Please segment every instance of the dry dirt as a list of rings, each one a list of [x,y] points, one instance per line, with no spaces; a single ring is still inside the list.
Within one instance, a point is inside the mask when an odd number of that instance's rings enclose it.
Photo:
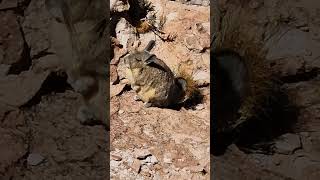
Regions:
[[[121,19],[116,28],[117,38],[124,47],[121,49],[115,49],[115,58],[120,57],[123,52],[128,48],[127,42],[131,40],[135,41],[140,40],[141,44],[138,49],[143,49],[150,40],[155,40],[156,44],[154,48],[151,52],[161,59],[173,70],[177,69],[178,65],[182,63],[186,64],[186,69],[189,73],[193,73],[199,84],[204,85],[200,89],[204,97],[202,101],[189,108],[183,107],[177,110],[165,108],[158,108],[154,107],[148,108],[143,107],[143,102],[134,100],[135,91],[127,88],[123,91],[117,90],[123,88],[120,83],[115,82],[111,87],[111,92],[118,92],[118,95],[111,97],[111,130],[110,134],[111,140],[111,179],[210,179],[209,138],[210,116],[209,73],[209,58],[210,34],[209,25],[210,15],[209,6],[199,6],[172,1],[160,0],[152,0],[158,18],[162,16],[166,17],[166,22],[162,30],[165,34],[165,36],[172,35],[176,36],[173,42],[164,42],[151,31],[141,35],[138,39],[133,32],[134,28],[129,25],[124,19]],[[117,68],[120,76],[122,71],[121,66]]]

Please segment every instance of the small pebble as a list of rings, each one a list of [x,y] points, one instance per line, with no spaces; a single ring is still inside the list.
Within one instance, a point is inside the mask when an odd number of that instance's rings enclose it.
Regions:
[[[33,153],[29,154],[29,155],[27,159],[27,163],[30,165],[34,166],[38,165],[43,162],[45,158],[41,155],[36,153]]]
[[[122,157],[115,155],[111,155],[111,158],[116,161],[121,161],[122,159]]]
[[[165,156],[163,159],[163,162],[169,164],[173,163],[172,162],[172,159],[168,157]]]
[[[150,161],[153,165],[154,164],[158,163],[158,161],[156,157],[154,156],[150,156]]]
[[[136,172],[139,173],[140,172],[141,164],[139,160],[135,159],[132,165],[131,164],[131,168]]]
[[[119,110],[118,112],[119,114],[123,114],[124,112],[124,110]]]
[[[200,104],[195,107],[197,108],[195,109],[200,110],[204,109],[204,105],[202,104]]]
[[[151,156],[151,154],[149,150],[145,149],[140,149],[142,150],[137,150],[135,154],[136,154],[137,159],[141,159],[139,160],[145,159],[149,156]]]

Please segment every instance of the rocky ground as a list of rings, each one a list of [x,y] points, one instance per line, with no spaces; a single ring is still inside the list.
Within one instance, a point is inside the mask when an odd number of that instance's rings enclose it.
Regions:
[[[239,150],[237,146],[231,144],[226,153],[221,156],[211,156],[213,175],[222,179],[319,179],[320,159],[319,149],[320,145],[319,126],[319,104],[320,100],[319,87],[319,68],[320,62],[318,50],[320,46],[319,36],[320,30],[319,18],[320,6],[319,2],[314,0],[300,1],[272,0],[274,1],[252,0],[250,1],[241,1],[242,5],[238,2],[233,3],[224,1],[215,1],[219,6],[238,18],[244,18],[246,23],[242,24],[240,32],[244,32],[257,41],[263,43],[268,51],[267,57],[267,61],[277,75],[283,82],[282,88],[286,91],[289,96],[290,101],[296,106],[298,114],[297,119],[293,118],[290,120],[295,122],[293,127],[286,133],[274,140],[274,148],[275,152],[273,155],[269,155],[254,153],[247,154]],[[241,9],[241,14],[235,9]]]
[[[209,6],[200,4],[196,5],[188,3],[162,0],[152,0],[158,18],[163,16],[166,20],[162,30],[167,38],[168,35],[176,38],[171,42],[163,41],[151,31],[146,33],[140,34],[140,38],[137,38],[133,31],[134,30],[125,19],[121,19],[116,27],[117,38],[124,47],[120,49],[115,49],[115,57],[113,61],[120,61],[118,67],[113,69],[118,69],[118,74],[121,75],[121,58],[117,59],[128,49],[131,41],[141,41],[140,49],[144,48],[147,43],[151,40],[157,41],[155,47],[151,52],[164,61],[172,70],[177,69],[178,64],[185,64],[187,72],[192,74],[199,84],[204,99],[191,107],[183,107],[177,110],[164,108],[144,108],[142,102],[133,100],[135,92],[126,88],[122,91],[124,87],[121,82],[114,82],[111,86],[112,97],[111,98],[111,130],[110,134],[111,140],[111,179],[209,179],[210,166],[209,151],[209,123],[210,107],[209,80],[210,82],[209,68],[210,24],[209,26],[210,15]]]

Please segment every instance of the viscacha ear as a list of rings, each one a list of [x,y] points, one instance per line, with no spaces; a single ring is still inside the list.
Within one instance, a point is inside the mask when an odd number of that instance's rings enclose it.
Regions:
[[[153,48],[155,45],[155,41],[154,40],[150,40],[148,44],[147,45],[144,50],[148,52],[150,52]]]
[[[153,54],[148,54],[147,58],[145,60],[145,64],[148,65],[152,63],[158,64],[157,63],[157,58],[153,58],[156,56]]]

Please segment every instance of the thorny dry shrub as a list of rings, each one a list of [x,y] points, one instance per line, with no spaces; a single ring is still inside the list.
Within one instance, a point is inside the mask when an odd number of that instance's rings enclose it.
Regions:
[[[257,140],[248,140],[256,133],[263,134],[261,138],[265,140],[277,135],[287,128],[287,123],[283,116],[289,107],[289,103],[287,97],[280,87],[281,83],[276,76],[271,73],[272,72],[266,62],[265,62],[267,50],[263,48],[263,44],[257,41],[253,38],[252,34],[248,34],[245,30],[241,29],[244,23],[249,23],[242,17],[245,17],[243,9],[239,8],[236,8],[220,14],[218,22],[217,32],[214,33],[215,37],[214,41],[212,45],[212,50],[216,53],[226,50],[237,53],[246,66],[248,79],[247,78],[245,97],[242,97],[239,108],[236,115],[231,119],[222,119],[226,122],[219,122],[217,119],[218,127],[218,131],[222,131],[227,130],[232,132],[239,142],[250,143]]]
[[[115,29],[117,24],[121,18],[125,18],[129,25],[133,30],[133,32],[139,37],[140,34],[144,34],[150,32],[152,32],[159,37],[162,41],[166,41],[170,42],[175,41],[176,35],[172,34],[165,35],[166,33],[162,31],[163,28],[166,22],[166,17],[163,12],[158,18],[157,16],[153,4],[147,0],[129,0],[124,2],[128,5],[129,9],[118,12],[117,13],[114,9],[111,13],[111,24],[112,36],[116,37]]]
[[[197,104],[201,103],[203,99],[201,92],[197,84],[193,78],[192,73],[188,72],[188,69],[184,66],[180,64],[179,65],[174,71],[176,79],[177,78],[182,78],[186,80],[187,87],[185,96],[187,97],[186,102],[185,100],[184,106],[188,108],[188,107],[192,107]]]

